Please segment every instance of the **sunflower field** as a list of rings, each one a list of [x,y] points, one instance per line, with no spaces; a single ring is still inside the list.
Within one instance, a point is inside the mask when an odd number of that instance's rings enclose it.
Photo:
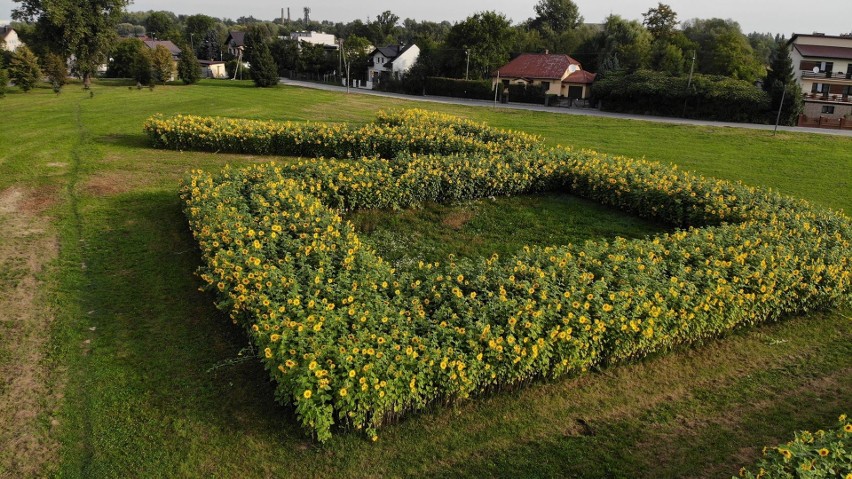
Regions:
[[[852,222],[845,216],[769,190],[699,176],[662,164],[561,147],[546,149],[533,137],[417,110],[382,114],[354,140],[351,127],[336,125],[304,125],[188,117],[151,118],[145,129],[159,147],[338,157],[263,164],[211,173],[192,171],[180,187],[185,211],[202,256],[201,278],[216,295],[218,307],[246,329],[276,385],[277,400],[294,406],[302,425],[323,442],[335,431],[360,430],[375,440],[382,425],[436,402],[450,402],[537,378],[550,378],[636,358],[721,335],[735,328],[848,303],[852,296]],[[420,262],[408,270],[396,270],[362,242],[351,224],[340,217],[344,211],[362,208],[411,208],[419,204],[551,191],[570,193],[676,226],[677,231],[642,240],[617,240],[525,248],[513,257]],[[426,137],[442,138],[431,147]]]

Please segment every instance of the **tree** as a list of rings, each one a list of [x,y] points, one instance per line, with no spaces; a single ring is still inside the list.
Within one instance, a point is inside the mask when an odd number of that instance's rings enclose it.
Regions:
[[[8,86],[9,79],[8,74],[6,70],[0,69],[0,98],[4,97]]]
[[[765,69],[762,63],[756,58],[747,38],[742,32],[738,23],[731,20],[714,19],[695,19],[685,22],[683,33],[697,45],[697,68],[700,73],[715,75],[721,75],[752,82],[765,75]]]
[[[796,79],[796,72],[793,66],[789,48],[786,41],[782,39],[776,43],[773,55],[773,60],[767,72],[763,85],[764,90],[770,94],[772,111],[777,112],[781,107],[781,123],[791,125],[795,124],[802,109],[801,100],[801,89]]]
[[[471,78],[488,78],[492,71],[505,64],[509,60],[511,48],[514,42],[515,31],[504,14],[491,11],[477,13],[454,25],[447,34],[446,47],[453,49],[455,54],[448,66],[457,76],[463,76],[466,69],[465,51],[469,53]]]
[[[616,66],[620,69],[624,69],[630,72],[647,67],[650,59],[651,45],[651,35],[637,20],[628,21],[617,15],[610,15],[606,20],[603,30],[600,35],[600,44],[599,65],[611,67]]]
[[[647,12],[643,14],[643,24],[651,34],[655,40],[665,39],[671,36],[674,32],[677,25],[677,13],[673,11],[670,6],[659,2],[657,8],[650,8]]]
[[[566,30],[575,29],[583,23],[583,17],[579,15],[579,10],[576,4],[570,0],[540,0],[534,7],[537,16],[532,23],[533,28],[540,30],[544,27],[548,28],[553,32],[558,34]]]
[[[175,70],[174,60],[170,51],[162,45],[157,45],[151,55],[151,67],[154,80],[163,84],[171,80],[174,74]]]
[[[396,30],[396,26],[400,18],[389,10],[383,12],[377,16],[376,20],[373,24],[375,34],[373,38],[373,44],[378,45],[385,43],[394,42],[394,34]]]
[[[152,51],[139,41],[140,46],[132,58],[132,66],[130,72],[133,79],[136,80],[138,85],[152,85],[154,80],[152,68]]]
[[[100,64],[104,63],[106,56],[116,38],[115,27],[120,20],[124,9],[129,0],[14,0],[21,5],[13,11],[13,18],[23,21],[36,23],[36,35],[50,46],[50,50],[66,57],[73,55],[75,59],[74,69],[83,79],[85,88],[89,87],[92,75]]]
[[[9,76],[21,90],[26,92],[32,89],[42,77],[42,73],[39,67],[37,58],[28,47],[22,45],[17,48],[12,57],[9,67]]]
[[[119,40],[111,52],[105,76],[109,78],[134,78],[134,64],[137,60],[137,57],[142,49],[147,49],[140,39],[134,38]]]
[[[46,76],[56,92],[58,92],[67,82],[68,72],[65,60],[60,56],[53,53],[48,53],[43,59],[43,71]]]
[[[187,16],[185,22],[184,37],[191,42],[191,46],[194,47],[200,48],[208,34],[216,25],[216,19],[206,15],[199,14]]]
[[[182,52],[178,64],[178,76],[183,82],[183,83],[188,85],[197,83],[201,78],[201,66],[197,58],[188,45],[183,45]]]
[[[168,39],[173,40],[177,40],[180,35],[177,26],[177,20],[173,12],[157,11],[150,14],[145,21],[145,26],[148,31],[158,39],[163,40]]]
[[[254,46],[254,52],[250,67],[250,73],[254,82],[257,87],[270,87],[278,84],[278,68],[270,52],[268,45],[264,42],[261,42]]]
[[[342,53],[347,81],[352,78],[353,67],[357,71],[366,71],[367,67],[367,58],[371,45],[368,39],[356,35],[352,35],[343,42],[342,49]],[[358,75],[359,78],[364,75]]]

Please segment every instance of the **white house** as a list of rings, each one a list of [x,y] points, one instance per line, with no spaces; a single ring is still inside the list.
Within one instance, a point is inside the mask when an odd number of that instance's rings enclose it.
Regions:
[[[0,26],[0,48],[9,51],[14,52],[17,48],[23,44],[20,40],[16,31],[6,24],[5,26]]]
[[[295,41],[303,42],[315,45],[321,45],[327,49],[336,50],[338,47],[337,41],[335,35],[320,32],[310,31],[300,31],[291,33],[290,38]]]
[[[832,36],[821,34],[794,34],[788,42],[791,48],[791,59],[804,95],[804,115],[813,118],[823,117],[837,119],[852,115],[852,36]]]
[[[419,56],[420,50],[415,44],[405,46],[401,45],[391,45],[384,47],[378,47],[371,52],[368,58],[368,68],[367,75],[368,81],[374,85],[381,82],[383,78],[399,78],[411,69],[412,66],[416,63]]]

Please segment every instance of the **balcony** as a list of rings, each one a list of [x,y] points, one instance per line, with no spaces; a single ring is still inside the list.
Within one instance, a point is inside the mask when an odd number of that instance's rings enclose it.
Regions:
[[[821,92],[805,92],[803,95],[803,99],[811,101],[819,101],[833,103],[852,103],[852,96],[845,94],[832,94]]]
[[[816,73],[810,70],[801,70],[801,79],[806,80],[820,80],[829,83],[833,83],[852,84],[852,69],[848,72],[818,72]]]

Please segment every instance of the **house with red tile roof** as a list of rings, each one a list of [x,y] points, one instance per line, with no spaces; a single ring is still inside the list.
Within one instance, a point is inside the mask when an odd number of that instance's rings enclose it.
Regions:
[[[492,76],[495,86],[499,83],[505,86],[512,84],[519,84],[541,86],[547,94],[570,98],[588,98],[590,91],[590,85],[594,81],[596,74],[583,70],[579,61],[565,54],[533,54],[527,53],[520,55],[505,65],[496,70]]]
[[[798,71],[797,78],[804,94],[804,116],[812,118],[824,118],[837,119],[845,117],[852,117],[852,36],[832,36],[821,34],[794,34],[788,42],[790,48],[794,71]]]

